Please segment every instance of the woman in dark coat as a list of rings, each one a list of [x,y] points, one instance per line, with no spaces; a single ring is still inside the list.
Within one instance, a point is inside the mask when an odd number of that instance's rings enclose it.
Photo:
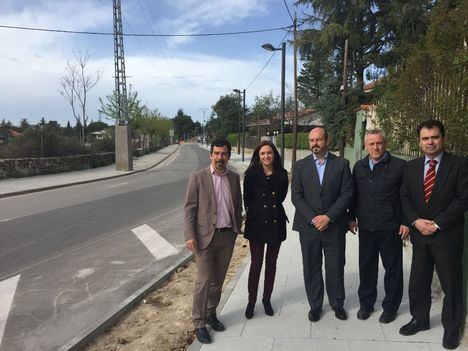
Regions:
[[[287,217],[282,204],[287,194],[288,188],[288,173],[282,166],[281,158],[274,144],[269,141],[262,141],[255,149],[249,166],[244,174],[244,206],[246,210],[246,219],[244,233],[245,238],[249,240],[251,256],[251,264],[249,273],[248,288],[249,297],[245,315],[248,319],[252,318],[256,301],[260,275],[262,267],[265,248],[266,243],[265,274],[264,288],[262,301],[267,315],[272,316],[274,312],[270,302],[276,271],[276,263],[281,244],[286,238],[286,225]]]

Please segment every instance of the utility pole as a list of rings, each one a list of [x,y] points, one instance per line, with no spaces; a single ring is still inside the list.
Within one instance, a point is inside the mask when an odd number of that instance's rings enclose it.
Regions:
[[[133,170],[133,154],[132,147],[128,125],[128,115],[127,102],[126,81],[124,55],[124,50],[121,7],[121,0],[113,0],[113,12],[114,34],[114,53],[115,75],[115,90],[117,106],[117,124],[115,128],[115,154],[116,170],[129,171]]]
[[[297,135],[298,113],[298,98],[297,93],[298,89],[297,78],[297,16],[295,12],[293,24],[294,26],[293,48],[294,52],[293,59],[294,57],[294,61],[294,102],[293,130],[292,131],[292,144],[291,167],[291,174],[293,171],[295,166],[297,149]]]
[[[347,79],[347,72],[348,50],[348,39],[346,39],[344,45],[344,54],[343,71],[342,92],[341,102],[343,110],[346,111],[346,101]],[[339,140],[339,156],[343,157],[344,156],[345,144],[345,135],[341,133]],[[343,131],[340,132],[343,133]]]

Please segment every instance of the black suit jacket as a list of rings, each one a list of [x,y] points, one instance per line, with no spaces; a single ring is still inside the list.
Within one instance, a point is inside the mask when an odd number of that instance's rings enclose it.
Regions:
[[[350,204],[353,191],[352,178],[348,160],[329,153],[324,173],[323,182],[321,187],[313,155],[310,155],[305,158],[298,161],[295,165],[291,183],[291,195],[292,201],[296,209],[293,225],[293,229],[301,233],[314,232],[318,232],[311,223],[312,218],[321,214],[326,214],[331,220],[328,231],[337,231],[345,233],[348,227],[346,212]]]
[[[451,247],[458,247],[463,245],[464,214],[468,207],[468,164],[466,158],[458,157],[444,151],[436,176],[434,187],[429,202],[425,204],[423,187],[424,179],[424,156],[408,162],[400,192],[401,196],[403,211],[408,223],[413,224],[418,218],[433,220],[441,229],[430,236],[423,236],[416,228],[410,227],[411,243],[418,245],[431,245]]]

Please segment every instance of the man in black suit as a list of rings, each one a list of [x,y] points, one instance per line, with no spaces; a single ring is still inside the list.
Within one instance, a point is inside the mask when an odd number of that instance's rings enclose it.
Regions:
[[[429,318],[431,303],[431,284],[435,265],[444,295],[442,314],[442,324],[444,328],[443,347],[447,349],[455,349],[459,344],[459,330],[463,319],[462,270],[464,214],[468,207],[468,173],[467,160],[453,155],[444,150],[445,133],[443,124],[436,120],[428,120],[421,123],[417,129],[420,147],[425,156],[408,162],[401,190],[401,197],[404,214],[411,225],[410,234],[413,250],[409,287],[409,296],[411,321],[400,329],[401,335],[413,335],[420,331],[430,329]]]
[[[309,133],[309,143],[312,154],[296,163],[293,174],[291,185],[292,201],[296,209],[293,225],[293,230],[299,231],[303,263],[305,287],[310,309],[308,316],[310,321],[319,321],[322,310],[324,287],[322,275],[322,249],[325,257],[326,288],[330,305],[335,312],[336,319],[347,320],[347,314],[343,307],[345,297],[344,282],[345,248],[345,235],[347,231],[347,217],[346,212],[352,196],[352,179],[348,161],[328,152],[328,136],[326,130],[322,127],[316,127]]]

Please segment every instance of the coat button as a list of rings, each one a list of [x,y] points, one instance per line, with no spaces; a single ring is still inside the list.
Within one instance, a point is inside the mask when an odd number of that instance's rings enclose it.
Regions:
[[[267,177],[266,177],[268,181],[270,178],[268,175]]]
[[[272,194],[273,195],[277,194],[273,191]]]
[[[268,223],[267,219],[266,221],[265,219],[264,223]]]
[[[271,206],[274,208],[276,208],[276,205]]]
[[[274,220],[272,221],[275,223],[278,221]]]
[[[265,197],[267,195],[264,193],[262,193],[262,196]]]
[[[267,205],[264,205],[264,208],[267,208]]]

